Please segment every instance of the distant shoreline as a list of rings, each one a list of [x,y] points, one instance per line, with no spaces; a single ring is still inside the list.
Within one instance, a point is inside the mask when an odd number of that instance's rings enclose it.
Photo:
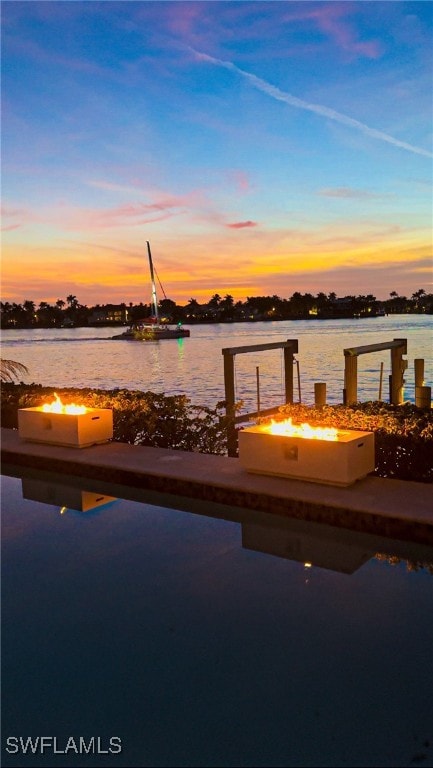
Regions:
[[[200,304],[194,297],[184,306],[177,305],[173,300],[165,298],[156,305],[127,303],[98,305],[89,307],[80,303],[76,296],[71,294],[64,299],[58,299],[53,306],[44,300],[37,307],[34,301],[26,300],[21,304],[6,302],[0,302],[0,328],[5,329],[16,328],[20,329],[74,327],[118,327],[152,323],[180,326],[184,325],[250,323],[295,320],[336,320],[359,319],[412,314],[433,315],[433,295],[421,288],[409,298],[401,296],[392,291],[389,299],[379,302],[373,294],[338,297],[334,292],[327,295],[321,292],[316,295],[295,292],[289,299],[283,299],[278,296],[264,296],[248,297],[245,302],[237,301],[228,293],[223,299],[217,292],[207,303]]]
[[[308,315],[297,317],[266,317],[217,319],[191,318],[182,322],[184,326],[195,325],[223,325],[240,323],[243,324],[255,324],[263,322],[275,323],[276,322],[300,322],[305,321],[352,320],[379,319],[385,317],[397,317],[401,316],[406,317],[413,315],[420,316],[432,316],[431,312],[412,311],[404,313],[366,314],[359,315],[351,314],[335,314],[323,316]],[[128,327],[130,322],[108,321],[102,322],[94,322],[70,323],[59,325],[27,324],[7,325],[1,327],[1,330],[47,330],[51,329],[64,330],[69,330],[75,328],[111,328]],[[171,325],[176,324],[175,321],[162,324]],[[144,323],[147,319],[148,318],[144,318]]]

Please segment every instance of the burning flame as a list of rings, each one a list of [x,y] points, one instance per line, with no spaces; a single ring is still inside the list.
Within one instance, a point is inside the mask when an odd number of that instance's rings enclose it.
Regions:
[[[287,420],[278,422],[272,421],[267,427],[267,431],[272,434],[293,437],[298,437],[310,439],[333,441],[338,441],[338,430],[334,428],[322,427],[312,427],[307,423],[303,423],[300,425],[293,425],[291,417]]]
[[[44,404],[42,407],[42,411],[48,413],[55,413],[73,415],[80,415],[86,413],[87,410],[85,406],[79,406],[74,404],[70,404],[64,405],[56,393],[54,393],[55,400],[48,404]]]

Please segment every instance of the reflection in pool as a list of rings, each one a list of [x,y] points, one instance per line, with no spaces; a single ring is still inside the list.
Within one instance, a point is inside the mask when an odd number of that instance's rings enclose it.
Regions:
[[[79,487],[69,486],[62,483],[55,482],[41,478],[27,477],[23,477],[21,481],[23,498],[41,502],[56,506],[61,505],[60,513],[64,514],[69,508],[73,511],[78,512],[90,512],[104,508],[116,500],[115,497],[102,493],[97,493],[83,489]]]
[[[122,766],[378,766],[433,765],[432,651],[433,643],[433,579],[426,568],[410,571],[406,564],[376,559],[377,552],[415,564],[433,562],[431,548],[234,509],[190,505],[190,513],[156,505],[138,491],[117,486],[79,488],[61,478],[33,474],[31,478],[3,477],[3,765]],[[8,754],[5,749],[7,736],[56,735],[60,750],[69,737],[100,737],[105,749],[111,737],[121,738],[122,752],[102,754]],[[122,498],[94,509],[95,514],[62,514],[62,489],[79,500],[84,492]],[[57,495],[44,502],[54,483]]]

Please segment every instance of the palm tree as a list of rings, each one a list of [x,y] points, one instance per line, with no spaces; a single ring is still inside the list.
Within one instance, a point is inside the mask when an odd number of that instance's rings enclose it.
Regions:
[[[26,318],[26,322],[33,324],[35,319],[35,304],[32,300],[27,300],[23,302],[22,308],[27,316]]]
[[[1,359],[0,362],[0,378],[2,382],[13,382],[14,379],[18,379],[19,375],[28,374],[28,370],[26,366],[20,363],[11,360]]]
[[[33,301],[29,300],[25,300],[22,305],[24,310],[29,314],[30,314],[32,317],[35,311],[35,304]]]
[[[413,293],[411,298],[414,303],[415,308],[418,309],[419,306],[422,298],[427,295],[424,289],[419,289],[419,290]]]
[[[79,303],[76,296],[71,294],[72,295],[67,296],[66,298],[67,302],[71,309],[75,309],[77,308]]]
[[[234,302],[233,296],[229,294],[226,294],[221,302],[221,304],[225,307],[223,308],[229,309],[233,308]]]
[[[212,297],[208,303],[208,307],[214,309],[218,308],[219,305],[221,301],[221,296],[217,293],[212,296]]]
[[[190,298],[187,304],[184,309],[187,318],[194,318],[199,309],[200,306],[196,299],[192,298]]]

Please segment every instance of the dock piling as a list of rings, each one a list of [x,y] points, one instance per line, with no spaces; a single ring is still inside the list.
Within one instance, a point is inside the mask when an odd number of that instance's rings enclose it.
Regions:
[[[391,349],[391,374],[389,378],[390,386],[390,403],[397,405],[403,403],[403,393],[404,381],[403,374],[407,367],[407,360],[403,360],[403,355],[407,353],[407,339],[397,338],[389,342],[386,342],[344,349],[345,363],[344,386],[344,399],[346,406],[357,402],[357,358],[359,355],[376,352],[386,349]]]
[[[431,399],[432,395],[430,386],[415,387],[415,405],[420,408],[431,409]]]
[[[316,382],[314,385],[314,391],[315,407],[321,407],[326,405],[327,394],[326,391],[326,382]]]
[[[424,359],[414,359],[415,386],[416,387],[424,387]]]
[[[431,387],[424,386],[424,359],[414,359],[415,385],[415,406],[422,408],[431,408]]]

